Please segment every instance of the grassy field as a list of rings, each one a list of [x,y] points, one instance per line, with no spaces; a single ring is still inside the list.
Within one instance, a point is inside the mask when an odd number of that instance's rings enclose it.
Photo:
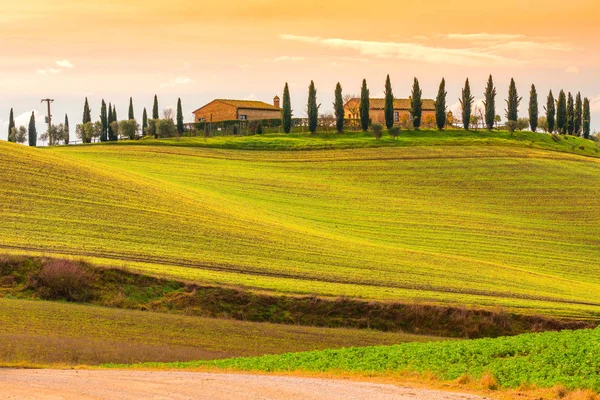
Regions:
[[[201,283],[239,285],[247,288],[281,293],[360,297],[366,299],[465,305],[473,307],[501,307],[521,312],[596,319],[600,314],[600,210],[600,161],[561,151],[596,155],[597,144],[574,137],[555,142],[549,135],[518,133],[514,139],[505,133],[424,132],[404,134],[398,141],[373,139],[358,133],[326,138],[306,135],[207,139],[206,144],[202,138],[38,149],[0,143],[0,216],[0,246],[6,251],[83,257],[95,263],[129,267],[152,273]],[[324,151],[250,151],[204,148],[198,146],[276,149],[359,147]]]
[[[183,316],[148,312],[123,310],[61,303],[7,299],[0,298],[0,366],[45,364],[92,365],[110,362],[124,362],[205,360],[239,356],[247,356],[343,347],[401,343],[407,341],[426,341],[432,338],[396,333],[373,332],[366,330],[334,329],[288,326]]]
[[[133,368],[167,368],[182,369],[215,368],[238,371],[286,372],[297,371],[312,372],[361,373],[373,376],[405,372],[429,373],[442,380],[479,379],[487,375],[488,386],[494,390],[496,384],[501,388],[515,388],[526,385],[535,385],[546,388],[562,385],[570,389],[592,389],[600,393],[600,328],[592,330],[566,331],[524,335],[506,338],[430,343],[409,343],[387,347],[383,346],[320,351],[253,358],[245,358],[200,362],[134,365]]]

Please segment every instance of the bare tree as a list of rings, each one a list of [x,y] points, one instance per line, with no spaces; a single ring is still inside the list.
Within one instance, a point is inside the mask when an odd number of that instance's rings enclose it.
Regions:
[[[168,120],[173,120],[175,115],[175,111],[173,108],[169,107],[170,108],[163,109],[162,113],[163,117],[163,119]]]
[[[354,128],[358,126],[357,123],[360,106],[360,102],[356,94],[344,94],[343,97],[344,107],[348,110],[350,114],[349,118],[351,121],[351,126]]]
[[[329,132],[328,131],[329,128],[334,126],[336,121],[336,120],[335,116],[331,113],[325,113],[320,115],[319,123],[321,127],[325,128],[325,132]]]

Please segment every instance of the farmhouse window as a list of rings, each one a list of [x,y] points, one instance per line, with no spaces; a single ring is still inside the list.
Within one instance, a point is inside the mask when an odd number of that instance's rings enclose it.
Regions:
[[[247,120],[247,115],[240,115],[240,120]]]

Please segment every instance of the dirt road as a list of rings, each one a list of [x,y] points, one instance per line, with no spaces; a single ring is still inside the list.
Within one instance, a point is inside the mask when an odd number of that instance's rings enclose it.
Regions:
[[[22,370],[0,369],[0,399],[161,399],[246,400],[279,400],[283,399],[304,400],[346,400],[350,399],[399,400],[481,400],[485,398],[471,395],[397,387],[392,385],[334,380],[275,376],[181,372],[158,372],[103,370]]]

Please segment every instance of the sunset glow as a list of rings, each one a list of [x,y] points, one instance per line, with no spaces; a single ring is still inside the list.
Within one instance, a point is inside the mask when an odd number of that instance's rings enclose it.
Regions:
[[[18,124],[25,124],[32,109],[42,112],[41,98],[54,97],[54,117],[62,117],[66,112],[74,122],[80,122],[84,96],[89,96],[93,117],[97,118],[101,99],[116,103],[118,112],[125,114],[129,96],[133,96],[136,114],[141,116],[143,107],[151,107],[152,95],[158,94],[161,107],[174,106],[178,97],[182,98],[186,120],[192,120],[192,111],[215,98],[257,99],[269,102],[289,81],[295,116],[305,115],[308,82],[314,79],[323,111],[331,109],[334,85],[339,81],[347,93],[358,93],[361,79],[366,77],[373,95],[382,96],[385,76],[390,73],[396,97],[408,97],[413,76],[419,77],[425,98],[434,98],[441,77],[446,77],[450,105],[457,103],[462,83],[469,76],[476,97],[481,99],[487,75],[493,74],[501,99],[505,98],[510,78],[514,77],[524,100],[521,107],[524,114],[530,85],[535,82],[543,105],[550,88],[556,94],[561,89],[575,93],[579,91],[592,102],[592,130],[600,128],[600,46],[597,41],[599,9],[595,0],[554,1],[546,0],[487,2],[472,1],[450,2],[434,0],[427,3],[374,0],[369,3],[341,1],[300,1],[277,2],[271,0],[214,2],[173,0],[153,1],[24,0],[19,2],[2,1],[3,12],[0,16],[0,41],[2,48],[0,128],[7,123],[9,108],[14,107]],[[6,129],[1,129],[0,139],[6,139]],[[503,115],[503,100],[497,110]]]

